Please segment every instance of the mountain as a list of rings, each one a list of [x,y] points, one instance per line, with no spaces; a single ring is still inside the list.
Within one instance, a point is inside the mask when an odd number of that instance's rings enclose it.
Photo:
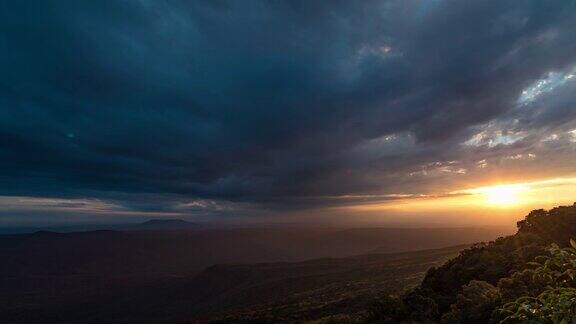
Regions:
[[[37,232],[55,232],[62,233],[85,232],[107,230],[123,231],[146,230],[170,230],[193,229],[197,229],[207,227],[206,225],[189,222],[181,219],[152,219],[141,223],[115,224],[88,224],[80,225],[58,226],[28,227],[10,227],[0,228],[0,235],[21,234],[29,234]]]
[[[153,219],[147,221],[140,224],[130,225],[124,225],[124,227],[116,227],[117,230],[175,230],[192,229],[196,229],[201,227],[201,225],[194,223],[189,222],[181,219]]]

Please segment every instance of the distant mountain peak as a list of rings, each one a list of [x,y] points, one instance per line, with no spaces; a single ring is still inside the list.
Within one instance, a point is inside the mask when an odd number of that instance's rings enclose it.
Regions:
[[[181,219],[152,219],[139,224],[135,227],[138,229],[152,229],[150,230],[159,229],[184,229],[195,228],[199,226],[198,224]]]
[[[150,220],[143,222],[142,225],[156,225],[173,224],[177,225],[178,224],[194,224],[192,223],[182,219],[150,219]]]

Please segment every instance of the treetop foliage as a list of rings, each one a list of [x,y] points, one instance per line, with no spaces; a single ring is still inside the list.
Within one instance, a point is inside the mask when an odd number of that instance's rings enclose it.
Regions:
[[[393,323],[569,323],[576,323],[576,242],[571,238],[576,238],[576,204],[554,208],[548,211],[541,209],[532,211],[521,221],[517,222],[518,232],[514,235],[499,238],[493,242],[477,244],[461,252],[459,256],[449,261],[441,267],[429,269],[421,285],[403,296],[382,298],[372,309],[367,319]]]

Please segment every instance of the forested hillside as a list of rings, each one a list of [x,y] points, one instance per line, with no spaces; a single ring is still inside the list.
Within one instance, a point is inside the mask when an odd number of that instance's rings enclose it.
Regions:
[[[576,320],[576,243],[570,239],[576,236],[576,203],[572,206],[559,207],[549,210],[534,210],[523,220],[517,223],[518,231],[515,235],[500,238],[492,242],[477,244],[461,252],[459,256],[449,261],[441,267],[430,269],[422,282],[417,288],[402,296],[387,296],[375,303],[366,320],[394,323],[398,322],[487,323],[516,323],[520,322],[543,323],[569,323]]]

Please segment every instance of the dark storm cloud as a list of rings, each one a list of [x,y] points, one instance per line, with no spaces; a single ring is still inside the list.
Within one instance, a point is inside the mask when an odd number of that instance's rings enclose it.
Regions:
[[[0,5],[0,195],[107,199],[137,210],[169,210],[190,206],[220,211],[233,202],[281,208],[330,204],[325,196],[424,191],[429,175],[460,175],[496,150],[480,140],[474,148],[461,144],[478,132],[498,131],[497,127],[519,120],[512,130],[541,134],[523,147],[500,146],[498,156],[513,155],[559,129],[567,129],[575,118],[570,80],[519,108],[520,93],[553,72],[566,76],[576,63],[576,8],[573,1],[186,1],[182,0],[68,1],[14,1]],[[435,162],[455,160],[460,162],[433,166]]]

